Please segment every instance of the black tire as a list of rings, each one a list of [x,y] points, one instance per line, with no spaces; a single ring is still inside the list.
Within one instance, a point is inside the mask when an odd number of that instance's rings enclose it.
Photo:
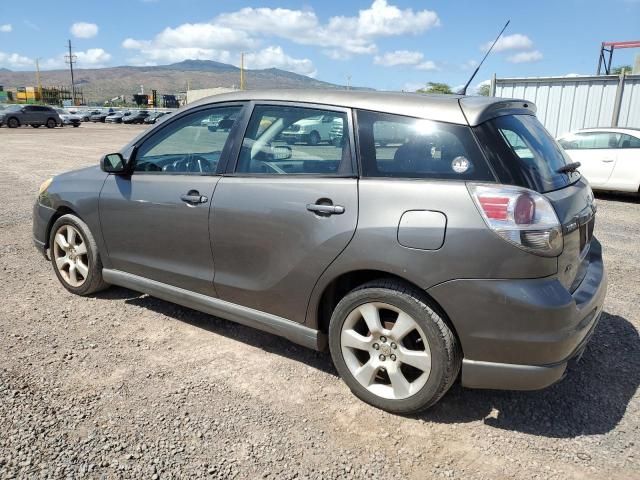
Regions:
[[[14,117],[8,119],[7,124],[8,128],[16,128],[20,126],[20,123],[18,119]]]
[[[314,130],[309,135],[308,140],[308,144],[312,146],[318,145],[318,143],[320,143],[321,138],[318,132]]]
[[[432,406],[446,393],[457,378],[461,365],[462,355],[457,338],[452,330],[438,313],[429,305],[430,301],[424,293],[400,281],[393,279],[382,279],[367,283],[349,292],[338,304],[334,310],[329,327],[329,345],[333,362],[341,377],[354,394],[366,403],[395,414],[414,414]],[[379,302],[393,306],[410,315],[424,333],[428,341],[431,357],[431,369],[425,384],[416,392],[406,398],[400,399],[389,399],[376,395],[363,386],[351,373],[342,353],[341,334],[343,325],[349,314],[358,307],[369,302]]]
[[[54,223],[49,234],[49,242],[51,262],[55,273],[62,285],[70,292],[82,296],[86,296],[104,289],[108,288],[109,284],[104,281],[102,275],[102,263],[95,240],[87,225],[78,217],[71,214],[60,216]],[[83,284],[77,287],[70,284],[62,275],[56,263],[56,257],[54,251],[55,235],[64,225],[69,225],[75,228],[81,236],[87,251],[88,273]]]
[[[75,128],[79,127],[81,125],[77,123],[74,123],[73,126]]]
[[[55,128],[57,125],[56,119],[50,118],[46,121],[46,127],[52,129],[50,128]]]

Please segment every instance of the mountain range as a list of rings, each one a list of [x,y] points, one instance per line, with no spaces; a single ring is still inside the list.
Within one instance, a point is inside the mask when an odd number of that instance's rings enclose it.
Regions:
[[[140,86],[144,84],[144,91],[150,93],[152,89],[156,89],[159,95],[166,94],[173,94],[191,89],[239,86],[240,69],[232,65],[208,60],[186,60],[181,62],[162,66],[124,66],[89,69],[74,69],[74,77],[76,86],[82,89],[86,102],[101,102],[124,94],[128,98],[140,91]],[[245,85],[246,89],[259,88],[345,88],[342,86],[317,80],[306,76],[275,68],[245,71]],[[32,71],[13,71],[0,67],[0,84],[6,90],[12,90],[19,87],[36,85],[36,73]],[[40,71],[42,87],[67,86],[71,84],[69,69]]]

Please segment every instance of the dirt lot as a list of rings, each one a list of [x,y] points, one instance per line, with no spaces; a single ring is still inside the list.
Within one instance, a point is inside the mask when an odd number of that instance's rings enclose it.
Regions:
[[[638,274],[640,239],[640,204],[632,198],[600,195],[597,234],[604,244],[610,283],[606,312],[580,364],[561,383],[541,392],[525,393],[465,390],[456,385],[435,408],[413,419],[383,413],[358,401],[337,377],[328,354],[305,350],[288,341],[117,287],[90,298],[74,297],[60,286],[50,266],[31,243],[31,208],[39,183],[54,173],[98,162],[100,153],[116,150],[143,127],[83,124],[80,129],[0,129],[0,386],[0,477],[175,478],[205,476],[216,478],[527,478],[637,478],[640,471],[640,340],[640,284]]]

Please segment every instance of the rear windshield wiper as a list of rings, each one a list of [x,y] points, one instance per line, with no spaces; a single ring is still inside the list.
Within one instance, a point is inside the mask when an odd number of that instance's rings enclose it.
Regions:
[[[567,173],[574,172],[581,166],[581,162],[573,162],[565,165],[561,167],[556,170],[557,173]]]

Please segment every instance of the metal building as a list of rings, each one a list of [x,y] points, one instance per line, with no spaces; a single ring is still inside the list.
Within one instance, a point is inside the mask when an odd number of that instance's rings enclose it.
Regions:
[[[541,77],[519,78],[493,78],[491,88],[492,94],[497,97],[526,99],[536,104],[538,117],[547,129],[556,137],[566,132],[580,128],[618,126],[640,128],[640,75],[608,75],[604,76]]]

